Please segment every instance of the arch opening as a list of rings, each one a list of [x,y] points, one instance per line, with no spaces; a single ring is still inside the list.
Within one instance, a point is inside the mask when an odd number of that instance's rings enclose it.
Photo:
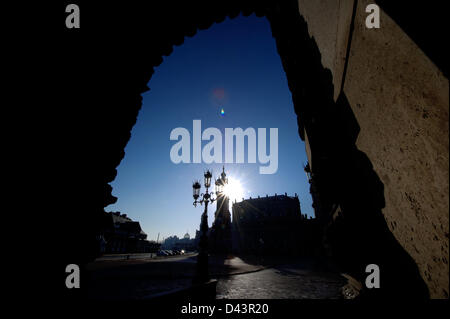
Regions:
[[[359,280],[363,279],[365,265],[374,257],[380,264],[393,271],[387,275],[398,279],[395,285],[384,290],[393,295],[402,290],[415,295],[418,291],[426,293],[414,264],[389,231],[381,213],[384,203],[383,184],[373,170],[369,159],[355,145],[359,127],[343,92],[335,103],[333,97],[333,86],[331,72],[322,66],[320,52],[294,2],[283,5],[277,4],[270,7],[258,6],[242,9],[245,15],[255,12],[268,18],[288,81],[297,118],[298,132],[302,140],[306,141],[310,152],[311,189],[316,217],[320,220],[325,240],[325,251],[335,260],[339,267]],[[104,207],[114,202],[109,183],[114,180],[117,167],[124,155],[124,148],[130,137],[131,129],[135,123],[142,100],[140,94],[144,91],[155,66],[162,62],[161,55],[170,55],[172,43],[183,43],[183,37],[176,30],[168,29],[166,35],[156,40],[158,49],[149,57],[138,56],[137,62],[130,62],[131,67],[120,70],[129,83],[118,93],[113,107],[108,110],[107,117],[101,120],[105,106],[101,106],[92,118],[93,128],[86,134],[98,136],[97,141],[85,143],[86,151],[96,155],[88,161],[94,172],[92,182],[86,190],[86,198],[82,201],[100,216]],[[205,15],[198,19],[198,25],[200,29],[209,27],[213,20],[220,21],[226,16],[233,16],[241,11],[236,9],[232,15],[226,9],[221,13]],[[85,247],[92,247],[92,239],[87,236],[97,232],[101,217],[83,237]],[[184,31],[192,36],[196,29],[186,20]],[[79,253],[83,259],[91,249],[82,249]],[[151,64],[151,71],[144,67]],[[91,103],[99,102],[104,105],[104,101],[98,100]],[[110,124],[115,130],[107,129]],[[71,252],[79,250],[75,247]]]

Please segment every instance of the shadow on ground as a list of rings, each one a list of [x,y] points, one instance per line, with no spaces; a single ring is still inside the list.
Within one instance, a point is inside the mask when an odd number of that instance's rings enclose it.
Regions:
[[[87,287],[87,297],[94,299],[139,299],[148,298],[163,293],[190,287],[196,270],[196,255],[156,259],[105,261],[91,263],[86,267],[85,280]],[[288,257],[266,257],[262,259],[257,256],[247,256],[218,255],[209,257],[209,269],[211,278],[225,278],[229,276],[257,272],[267,268],[295,263],[306,270],[314,268],[315,263],[313,259],[304,259]]]

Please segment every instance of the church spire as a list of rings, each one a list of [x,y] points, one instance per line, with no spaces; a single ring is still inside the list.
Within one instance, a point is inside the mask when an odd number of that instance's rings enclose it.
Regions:
[[[224,165],[223,167],[223,170],[221,174],[222,183],[225,184],[229,183],[228,182],[227,177],[226,179],[226,174],[224,169]]]

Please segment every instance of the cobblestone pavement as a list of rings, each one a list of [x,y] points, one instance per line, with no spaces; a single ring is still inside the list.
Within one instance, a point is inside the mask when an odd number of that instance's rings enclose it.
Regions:
[[[217,285],[217,298],[220,299],[337,299],[342,298],[341,289],[346,283],[344,278],[336,274],[316,272],[308,270],[302,269],[300,265],[292,265],[288,266],[280,266],[246,274],[232,276],[220,279]]]
[[[341,296],[340,289],[347,281],[339,275],[318,270],[313,261],[305,259],[280,258],[262,260],[254,257],[238,257],[224,258],[211,256],[209,262],[210,277],[218,279],[217,292],[217,298],[240,298],[244,299],[255,298],[299,299],[306,298],[337,298]],[[89,298],[98,299],[136,299],[149,298],[153,295],[190,287],[195,272],[196,262],[196,255],[190,255],[165,258],[159,258],[101,261],[88,265],[88,292]]]

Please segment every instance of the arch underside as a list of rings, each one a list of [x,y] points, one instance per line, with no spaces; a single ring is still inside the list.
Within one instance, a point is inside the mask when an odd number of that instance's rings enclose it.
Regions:
[[[387,270],[384,276],[386,284],[379,294],[428,295],[427,289],[414,262],[390,232],[383,217],[382,210],[385,205],[384,186],[374,170],[369,158],[354,145],[360,129],[344,92],[334,101],[334,89],[331,71],[322,66],[320,51],[314,39],[310,37],[307,24],[299,12],[297,1],[223,1],[222,7],[210,6],[206,3],[180,3],[175,11],[170,4],[157,3],[150,6],[120,8],[120,17],[112,26],[90,28],[91,38],[80,40],[79,45],[71,45],[74,55],[80,59],[74,62],[73,74],[59,91],[60,96],[67,96],[62,114],[63,130],[70,133],[60,149],[69,169],[62,177],[64,188],[57,200],[69,211],[62,218],[67,226],[63,237],[67,237],[64,262],[77,256],[80,261],[92,260],[96,255],[94,238],[99,229],[104,207],[115,202],[110,184],[117,174],[116,168],[125,155],[124,151],[142,104],[141,94],[149,89],[147,85],[156,67],[172,52],[174,45],[181,45],[186,37],[194,36],[197,30],[209,28],[213,23],[219,23],[227,17],[233,18],[242,13],[245,17],[253,13],[268,18],[287,79],[297,117],[300,138],[309,142],[313,178],[311,184],[315,213],[322,226],[324,243],[323,254],[331,258],[340,270],[363,282],[366,265],[374,263]],[[91,16],[83,16],[85,28],[97,14],[116,17],[118,8],[92,5]],[[89,217],[90,223],[83,218],[73,219],[80,211]]]

